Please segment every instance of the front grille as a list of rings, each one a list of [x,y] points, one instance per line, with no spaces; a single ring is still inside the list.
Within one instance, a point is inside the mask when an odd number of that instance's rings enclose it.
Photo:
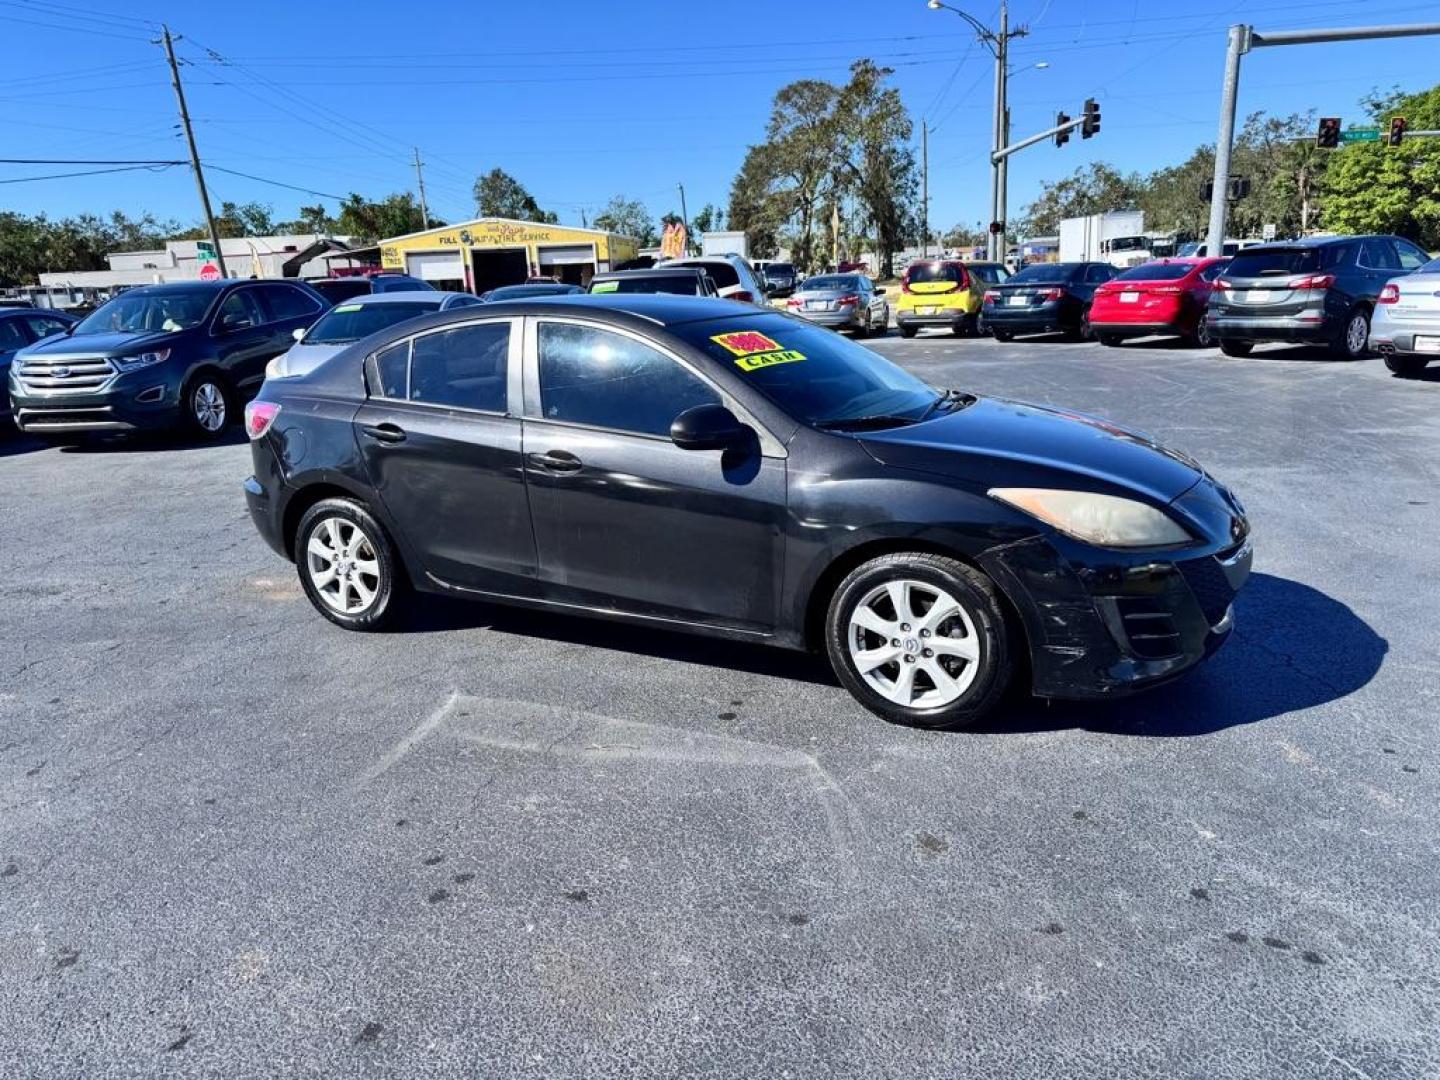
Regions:
[[[110,361],[102,357],[65,358],[59,357],[30,357],[19,362],[18,379],[24,389],[51,391],[93,391],[107,383],[116,372]]]
[[[1143,659],[1160,659],[1176,655],[1181,651],[1179,634],[1171,614],[1150,597],[1117,597],[1114,601],[1128,645],[1134,655]]]
[[[1212,627],[1220,623],[1235,597],[1235,593],[1218,560],[1213,557],[1183,561],[1177,564],[1207,620]]]

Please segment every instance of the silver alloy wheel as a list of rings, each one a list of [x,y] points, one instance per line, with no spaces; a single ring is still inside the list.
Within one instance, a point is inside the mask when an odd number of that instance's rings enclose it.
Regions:
[[[888,700],[904,707],[926,709],[949,705],[967,691],[979,673],[981,661],[980,639],[971,615],[957,599],[943,589],[928,582],[908,578],[889,581],[870,590],[855,607],[850,617],[847,635],[849,657],[861,679]]]
[[[1346,328],[1346,346],[1350,355],[1357,356],[1363,351],[1368,337],[1368,325],[1363,313],[1357,312],[1352,317]]]
[[[226,407],[224,394],[220,387],[212,382],[202,382],[196,386],[192,394],[192,407],[195,420],[204,431],[211,433],[219,432],[224,426],[226,417]]]
[[[333,516],[322,519],[311,532],[305,556],[307,573],[317,593],[330,608],[344,615],[360,615],[373,604],[380,590],[380,567],[374,544],[358,525],[347,518]]]

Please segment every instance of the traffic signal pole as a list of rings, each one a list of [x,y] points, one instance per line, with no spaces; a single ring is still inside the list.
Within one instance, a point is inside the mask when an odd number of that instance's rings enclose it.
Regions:
[[[1229,176],[1242,56],[1255,48],[1264,47],[1418,36],[1440,35],[1440,23],[1286,31],[1257,33],[1251,25],[1238,24],[1230,26],[1215,157],[1214,181],[1208,235],[1208,251],[1213,254],[1223,251],[1228,207],[1225,195]]]

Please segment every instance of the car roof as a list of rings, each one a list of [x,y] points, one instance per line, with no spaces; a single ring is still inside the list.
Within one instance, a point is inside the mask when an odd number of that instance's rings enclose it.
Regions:
[[[341,301],[346,307],[358,305],[367,306],[385,304],[428,303],[443,302],[452,297],[470,295],[462,293],[433,290],[410,290],[389,292],[363,294]]]
[[[249,279],[223,279],[211,281],[184,281],[163,283],[140,286],[126,290],[122,295],[179,294],[194,293],[199,294],[216,293],[228,288],[254,283]]]
[[[1269,250],[1292,250],[1296,248],[1322,247],[1340,243],[1377,239],[1395,239],[1389,234],[1355,234],[1347,235],[1313,236],[1283,241],[1276,241],[1243,248],[1239,253],[1247,254]]]
[[[621,271],[613,271],[595,274],[591,280],[623,280],[660,277],[694,277],[704,273],[704,268],[696,266],[676,266],[667,264],[645,269],[636,269]]]

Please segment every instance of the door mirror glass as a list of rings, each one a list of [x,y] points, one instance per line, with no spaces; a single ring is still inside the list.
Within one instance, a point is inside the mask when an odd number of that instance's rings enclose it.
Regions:
[[[304,340],[306,332],[306,328],[297,328],[292,331],[292,339],[298,343]]]
[[[691,450],[722,450],[742,445],[753,433],[725,406],[717,404],[705,404],[688,409],[677,416],[670,426],[670,437],[679,448]]]

